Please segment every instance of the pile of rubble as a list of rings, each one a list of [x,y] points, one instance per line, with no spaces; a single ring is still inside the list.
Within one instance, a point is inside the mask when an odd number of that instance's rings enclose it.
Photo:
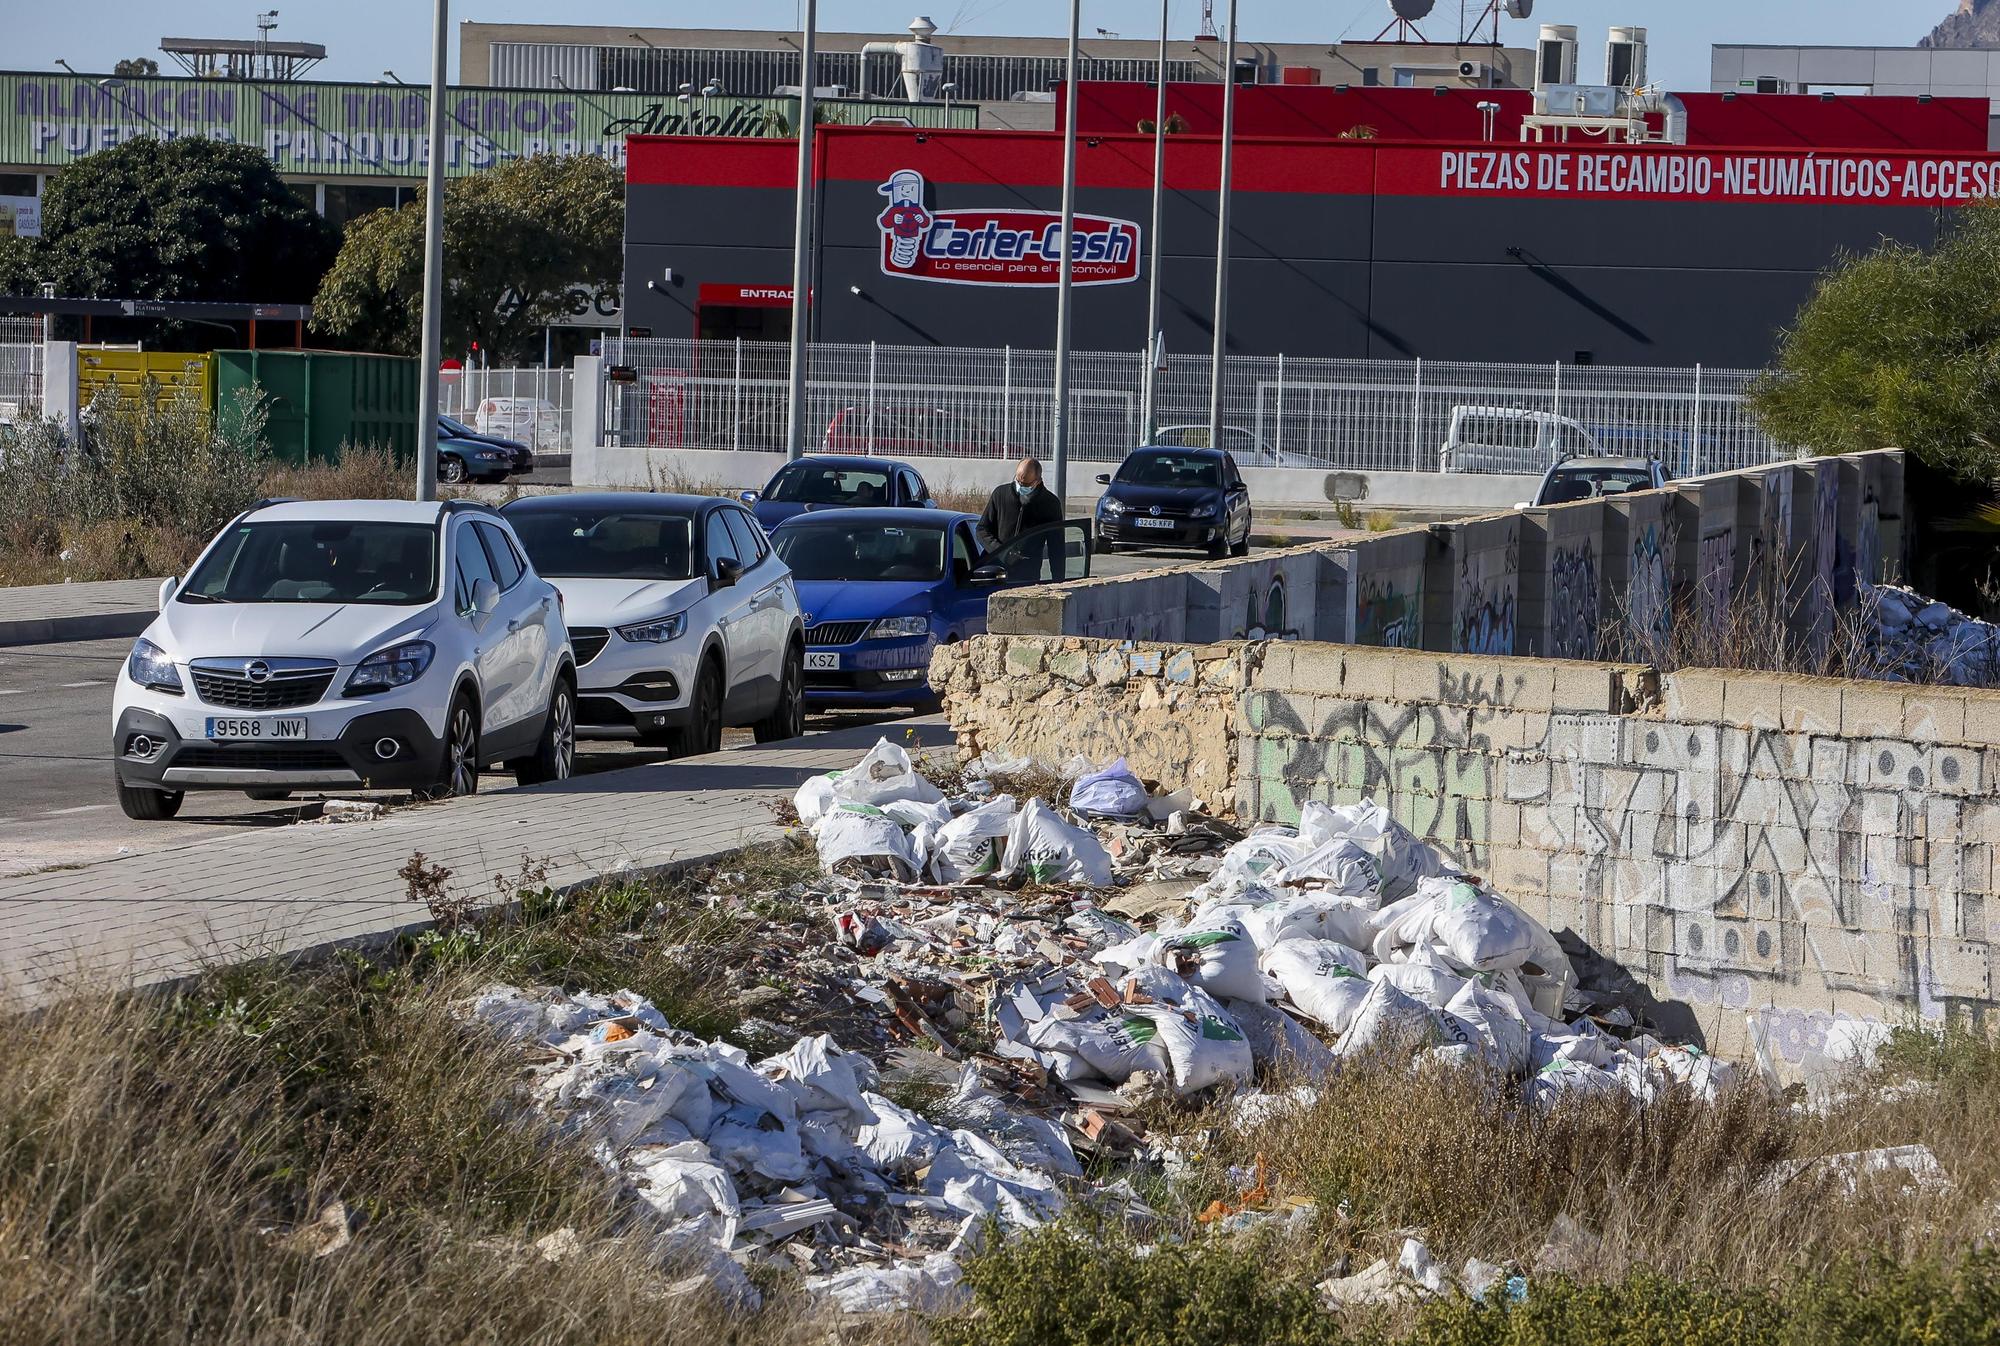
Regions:
[[[1230,1095],[1239,1125],[1310,1103],[1343,1059],[1390,1048],[1519,1080],[1530,1108],[1623,1091],[1645,1100],[1678,1084],[1710,1098],[1730,1081],[1729,1065],[1643,1033],[1628,1009],[1536,919],[1402,827],[1378,804],[1307,805],[1299,827],[1262,827],[1249,834],[1201,813],[1194,799],[1151,791],[1123,766],[1070,772],[1066,811],[976,775],[950,799],[885,739],[852,770],[809,781],[794,801],[826,876],[787,895],[825,917],[774,932],[769,962],[811,998],[842,1003],[840,1041],[820,1032],[764,1059],[677,1030],[644,998],[493,987],[468,1012],[535,1049],[537,1104],[580,1129],[676,1236],[705,1251],[711,1279],[744,1298],[754,1296],[740,1264],[765,1256],[801,1268],[810,1287],[851,1311],[953,1303],[960,1255],[992,1218],[1011,1230],[1037,1226],[1082,1200],[1137,1222],[1152,1216],[1125,1183],[1089,1183],[1083,1173],[1175,1156],[1173,1138],[1146,1135],[1134,1115],[1151,1098]],[[1257,1088],[1275,1068],[1291,1085],[1279,1094]]]
[[[1871,675],[1884,680],[1987,688],[2000,686],[2000,626],[1975,618],[1908,588],[1887,585],[1868,588],[1864,596],[1873,616],[1866,632]]]

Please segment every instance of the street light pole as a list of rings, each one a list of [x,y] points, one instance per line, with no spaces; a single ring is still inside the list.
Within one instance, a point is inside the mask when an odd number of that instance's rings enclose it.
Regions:
[[[1236,75],[1237,0],[1229,0],[1224,45],[1224,92],[1220,154],[1216,276],[1209,418],[1209,447],[1223,448],[1222,432],[1231,226],[1232,168]]]
[[[429,155],[426,168],[424,288],[420,350],[420,398],[416,500],[429,501],[437,499],[439,390],[438,377],[442,356],[441,330],[444,270],[443,243],[443,174],[445,147],[446,73],[448,45],[447,0],[434,0],[433,64],[429,106]]]
[[[1157,373],[1162,351],[1161,319],[1163,234],[1166,80],[1168,45],[1169,0],[1161,0],[1158,67],[1156,73],[1156,103],[1151,234],[1148,265],[1150,286],[1146,342],[1146,360],[1142,388],[1142,426],[1144,443],[1152,443],[1158,428]]]
[[[1054,479],[1052,489],[1063,510],[1067,509],[1067,475],[1072,319],[1073,248],[1072,239],[1075,211],[1080,0],[1071,0],[1067,48],[1061,218],[1062,253],[1059,264],[1058,301],[1051,456]]]
[[[801,42],[801,67],[792,298],[792,312],[786,442],[788,457],[794,461],[804,455],[807,338],[809,325],[811,217],[813,195],[812,164],[814,125],[816,0],[805,0]]]

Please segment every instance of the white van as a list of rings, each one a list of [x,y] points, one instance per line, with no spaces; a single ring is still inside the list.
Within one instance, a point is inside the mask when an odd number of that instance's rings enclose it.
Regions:
[[[1439,455],[1441,472],[1477,472],[1539,475],[1564,458],[1598,455],[1604,451],[1594,436],[1573,419],[1549,413],[1505,406],[1454,406],[1446,440]]]

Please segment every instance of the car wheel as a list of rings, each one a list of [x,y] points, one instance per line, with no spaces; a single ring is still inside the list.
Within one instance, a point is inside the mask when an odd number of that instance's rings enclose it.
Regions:
[[[1230,555],[1238,557],[1246,556],[1250,549],[1250,536],[1247,529],[1242,539],[1230,547]]]
[[[461,484],[465,482],[468,474],[463,460],[453,456],[441,455],[438,464],[438,477],[440,481],[449,484]]]
[[[177,816],[184,799],[184,792],[155,790],[141,787],[128,787],[121,781],[117,783],[118,801],[123,812],[129,819],[145,821],[163,821]]]
[[[455,700],[447,721],[445,740],[438,778],[430,785],[416,791],[419,798],[432,800],[473,795],[477,791],[479,772],[477,715],[469,698],[462,696]]]
[[[543,734],[533,755],[511,763],[517,784],[530,785],[568,779],[574,772],[576,741],[575,694],[567,680],[559,677],[552,694]]]
[[[764,743],[800,737],[804,732],[803,649],[795,644],[788,648],[780,699],[770,716],[754,725],[755,742]]]
[[[1095,537],[1093,544],[1094,550],[1097,554],[1106,555],[1115,553],[1118,546],[1101,535]]]
[[[677,758],[717,752],[721,747],[723,688],[722,671],[712,659],[704,661],[698,676],[687,723],[675,731],[671,743],[671,754]]]
[[[1207,547],[1207,555],[1214,560],[1227,556],[1231,549],[1225,533],[1224,535],[1218,537],[1209,543]]]

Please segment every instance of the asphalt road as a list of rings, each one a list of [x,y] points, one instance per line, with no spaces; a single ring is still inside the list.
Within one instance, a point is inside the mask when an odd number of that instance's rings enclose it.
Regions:
[[[233,792],[189,792],[180,815],[172,822],[140,823],[126,819],[115,801],[108,728],[113,683],[132,644],[127,638],[0,648],[0,875],[75,864],[178,844],[226,829],[285,826],[334,793],[302,792],[284,803],[257,802]],[[581,771],[606,770],[660,760],[662,756],[625,743],[584,743],[578,760]],[[1182,559],[1168,552],[1093,557],[1093,574],[1131,573]],[[814,717],[809,728],[836,728],[880,717],[839,716]],[[484,790],[508,788],[512,779],[504,773],[488,773],[481,782]],[[730,738],[747,738],[747,731],[731,731]],[[383,795],[385,803],[407,797]]]

